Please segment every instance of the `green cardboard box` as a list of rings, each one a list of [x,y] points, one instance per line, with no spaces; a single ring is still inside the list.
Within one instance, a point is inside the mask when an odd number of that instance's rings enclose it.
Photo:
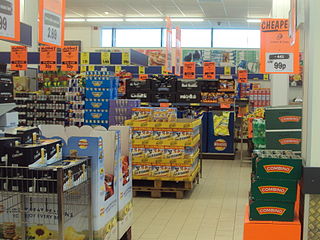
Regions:
[[[297,129],[295,130],[267,130],[266,133],[266,149],[291,150],[294,151],[301,151],[302,133],[301,129]]]
[[[256,201],[250,200],[249,204],[250,206],[250,220],[253,221],[285,221],[289,222],[294,220],[294,207],[295,203],[287,202],[266,201],[258,200]]]
[[[293,180],[289,180],[267,179],[257,179],[253,176],[251,183],[251,196],[252,200],[256,201],[260,200],[269,201],[294,202],[296,201],[297,187],[297,181]]]
[[[286,106],[282,107],[271,107],[266,109],[265,113],[266,125],[266,129],[269,130],[291,129],[301,129],[302,127],[302,108],[297,106]]]
[[[287,180],[289,179],[294,180],[298,180],[301,178],[302,168],[302,160],[299,156],[292,158],[283,158],[280,156],[276,158],[276,157],[272,156],[268,157],[268,155],[261,155],[263,156],[259,156],[256,160],[256,178],[259,179],[272,179]]]

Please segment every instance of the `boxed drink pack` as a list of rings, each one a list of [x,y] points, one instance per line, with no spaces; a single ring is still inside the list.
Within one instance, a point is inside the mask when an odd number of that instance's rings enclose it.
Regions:
[[[34,142],[38,139],[40,132],[39,128],[35,127],[18,127],[16,128],[15,128],[8,130],[5,134],[6,137],[16,137],[20,138],[20,142],[23,144],[30,144]]]
[[[86,88],[86,99],[112,99],[114,97],[112,89],[106,88]]]
[[[266,122],[266,128],[267,130],[288,129],[301,129],[302,127],[302,108],[297,106],[286,106],[282,107],[272,107],[266,108],[265,114]]]
[[[85,108],[86,110],[90,109],[97,110],[103,109],[105,110],[109,109],[109,100],[107,99],[103,99],[103,101],[102,101],[95,99],[93,100],[87,100],[85,103]]]
[[[10,112],[0,116],[0,127],[17,127],[19,122],[18,112]]]
[[[269,149],[288,150],[297,151],[301,151],[302,136],[302,132],[300,128],[296,130],[266,130],[266,148]]]

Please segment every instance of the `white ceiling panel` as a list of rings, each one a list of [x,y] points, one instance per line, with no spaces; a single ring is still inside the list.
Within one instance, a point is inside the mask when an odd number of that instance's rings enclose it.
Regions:
[[[76,18],[81,17],[164,17],[168,16],[173,17],[200,17],[207,20],[201,23],[178,23],[182,26],[207,27],[232,27],[237,28],[245,26],[251,28],[257,27],[246,23],[246,18],[259,18],[269,16],[272,8],[272,0],[66,0],[67,6],[66,17]],[[145,26],[162,27],[164,23],[139,23],[138,25],[135,23],[121,22],[123,23],[103,23],[103,25],[112,26],[120,26],[129,27],[138,26],[142,27]],[[76,23],[67,23],[67,25],[76,25]],[[104,12],[108,12],[107,16]],[[220,26],[217,24],[221,22]],[[102,25],[96,24],[93,25]]]

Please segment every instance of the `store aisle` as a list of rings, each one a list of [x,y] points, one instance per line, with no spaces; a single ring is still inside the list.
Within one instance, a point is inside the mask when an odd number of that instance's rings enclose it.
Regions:
[[[250,177],[251,169],[249,164],[245,164],[240,168],[240,161],[222,161],[204,160],[204,175],[199,184],[187,198],[181,200],[173,199],[134,198],[134,213],[133,236],[133,240],[149,240],[153,239],[164,240],[242,240],[244,213],[245,206],[248,201],[248,195],[250,183]]]

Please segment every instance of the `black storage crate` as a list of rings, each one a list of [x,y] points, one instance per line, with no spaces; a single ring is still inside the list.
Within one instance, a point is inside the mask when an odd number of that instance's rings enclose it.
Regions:
[[[217,81],[205,80],[201,80],[201,91],[204,92],[216,92],[218,90],[219,86],[219,82]]]
[[[154,91],[158,91],[169,92],[176,91],[177,87],[177,80],[176,76],[170,75],[165,76],[161,75],[162,76],[158,76],[152,77],[151,82],[151,89]]]
[[[178,92],[176,96],[176,102],[179,103],[200,103],[201,101],[201,93],[199,92],[186,92],[180,93]]]
[[[159,92],[154,92],[152,95],[152,102],[155,103],[163,103],[161,102],[170,103],[175,103],[176,101],[176,97],[175,93]]]
[[[145,80],[127,80],[126,83],[126,91],[129,92],[138,92],[144,90],[148,91],[151,90],[151,80],[149,79]]]
[[[194,91],[196,92],[201,91],[201,81],[195,80],[180,80],[178,81],[177,82],[177,91],[179,92]]]
[[[144,91],[140,91],[128,92],[127,90],[127,93],[126,98],[129,99],[138,99],[142,102],[150,102],[151,100],[151,93],[149,92]]]

